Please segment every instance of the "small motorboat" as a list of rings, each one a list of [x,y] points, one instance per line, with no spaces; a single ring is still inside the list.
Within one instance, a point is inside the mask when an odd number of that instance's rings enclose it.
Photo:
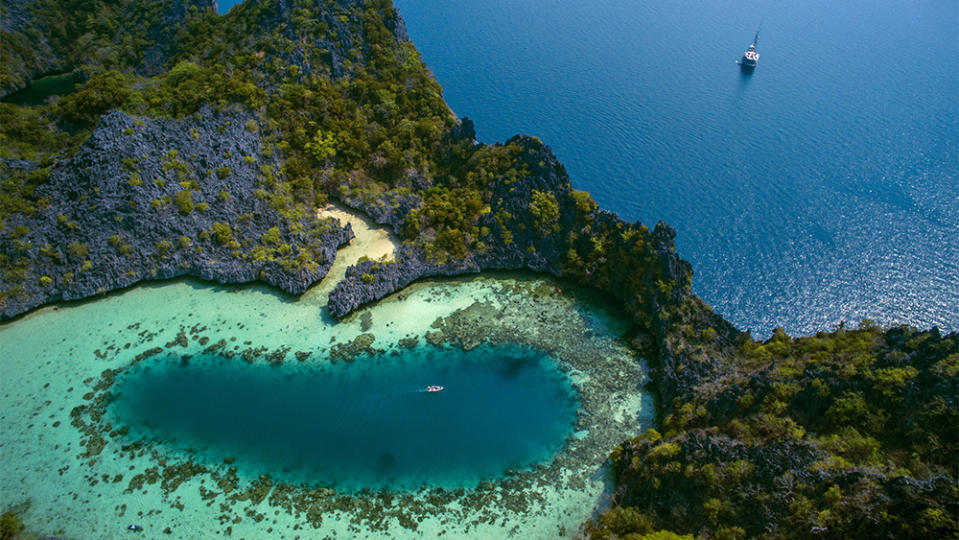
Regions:
[[[140,532],[143,530],[142,526],[133,524],[129,524],[127,528],[129,531],[136,532]]]
[[[444,387],[443,386],[433,385],[429,385],[431,386],[427,386],[426,391],[430,393],[443,391]]]

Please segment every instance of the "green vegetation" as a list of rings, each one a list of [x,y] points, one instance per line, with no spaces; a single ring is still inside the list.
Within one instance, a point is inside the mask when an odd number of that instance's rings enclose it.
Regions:
[[[656,384],[663,398],[661,430],[624,442],[611,456],[616,479],[614,507],[584,526],[585,535],[597,538],[863,536],[956,537],[959,351],[956,337],[901,328],[883,332],[871,325],[796,340],[779,331],[762,343],[738,332],[691,295],[691,268],[669,254],[670,232],[618,220],[600,211],[588,193],[538,182],[562,170],[536,138],[514,138],[504,144],[480,145],[456,134],[457,124],[415,48],[394,38],[396,12],[388,0],[335,1],[269,0],[242,3],[222,17],[191,7],[179,28],[155,33],[172,5],[170,1],[36,0],[31,8],[50,30],[50,47],[89,77],[61,99],[32,104],[0,103],[0,157],[34,160],[38,168],[28,172],[0,165],[0,234],[3,238],[1,302],[40,287],[53,291],[54,279],[32,268],[31,253],[69,266],[56,273],[61,289],[74,281],[74,273],[93,270],[89,247],[82,243],[30,245],[29,227],[5,225],[14,217],[35,215],[52,203],[35,195],[61,159],[69,157],[94,129],[101,114],[113,108],[148,117],[197,118],[204,104],[220,112],[241,111],[254,117],[238,127],[260,138],[258,184],[254,193],[203,193],[205,184],[242,172],[210,163],[205,175],[171,149],[163,149],[163,176],[145,184],[135,158],[125,159],[129,185],[146,190],[181,184],[173,198],[162,193],[140,212],[164,215],[170,203],[184,216],[242,202],[251,195],[268,208],[270,221],[246,208],[235,223],[216,222],[206,231],[154,244],[160,258],[178,249],[199,254],[216,250],[250,263],[275,265],[291,274],[316,271],[326,261],[321,237],[330,231],[330,221],[315,219],[314,207],[333,198],[393,219],[407,244],[421,250],[432,263],[451,263],[507,245],[526,258],[560,262],[564,276],[615,295],[640,331],[656,336]],[[25,35],[4,34],[2,58],[34,57]],[[157,45],[167,53],[166,63],[151,78],[143,75],[144,53]],[[133,254],[127,230],[107,240],[119,254]],[[12,62],[0,62],[0,85],[19,82]],[[271,227],[258,238],[241,237],[250,224]],[[55,220],[58,230],[77,227],[66,210]],[[358,278],[368,284],[376,282],[376,264]],[[192,129],[188,143],[201,140],[200,129]],[[244,155],[243,173],[258,160]]]
[[[552,233],[559,232],[559,225],[560,209],[555,197],[552,193],[534,190],[532,192],[532,199],[529,208],[531,213],[535,219],[534,224],[536,228],[545,233]]]
[[[195,206],[192,197],[192,193],[188,188],[174,194],[173,201],[181,214],[186,215],[190,214],[193,210]]]
[[[115,70],[111,70],[93,75],[78,91],[61,99],[57,105],[57,113],[65,120],[81,125],[91,125],[104,113],[111,109],[120,107],[132,94],[131,87],[135,80],[133,76]]]
[[[811,532],[832,537],[856,536],[867,533],[885,537],[946,538],[957,532],[959,409],[955,401],[959,384],[959,335],[941,336],[936,330],[921,332],[904,326],[883,331],[866,321],[859,330],[846,329],[793,340],[780,330],[764,343],[743,336],[734,355],[728,358],[727,375],[719,381],[709,379],[679,395],[666,407],[662,437],[655,430],[624,443],[612,453],[617,486],[617,507],[584,527],[593,538],[608,538],[662,528],[705,537],[803,537]],[[689,348],[700,346],[699,336],[685,336]],[[716,329],[704,328],[702,338],[716,340]]]
[[[40,185],[46,182],[51,170],[47,168],[40,168],[28,173],[18,170],[8,169],[5,164],[0,164],[0,182],[2,182],[2,189],[0,189],[0,220],[4,220],[15,214],[32,214],[39,208],[45,208],[49,203],[34,196],[35,189]],[[0,143],[0,148],[4,147]]]
[[[233,233],[229,224],[215,222],[213,226],[214,237],[217,243],[224,245],[229,243],[233,238]]]
[[[428,184],[457,170],[444,191],[431,194],[430,203],[417,214],[428,234],[416,240],[429,248],[434,258],[463,257],[482,244],[483,229],[477,223],[489,201],[483,183],[512,167],[507,159],[491,162],[498,149],[472,150],[470,143],[448,143],[446,135],[456,122],[441,96],[441,90],[410,43],[400,43],[390,31],[397,14],[388,0],[368,0],[355,4],[265,1],[242,4],[223,17],[190,8],[180,29],[157,42],[155,32],[168,10],[170,1],[123,3],[105,0],[86,3],[75,0],[38,0],[35,13],[52,31],[52,45],[90,77],[56,102],[32,107],[2,104],[0,130],[3,152],[10,156],[43,159],[74,151],[108,109],[120,109],[134,115],[181,118],[193,115],[206,103],[222,110],[243,109],[257,113],[257,119],[246,121],[245,129],[263,136],[262,155],[281,155],[282,168],[264,175],[262,196],[285,219],[282,229],[294,232],[327,230],[310,223],[313,205],[325,203],[331,194],[396,207],[400,199],[414,193],[405,180],[408,170],[426,176]],[[44,203],[31,198],[32,190],[46,179],[25,174],[6,176],[1,204],[5,213],[23,213]],[[283,255],[275,246],[250,246],[238,251],[240,258],[259,259],[268,251],[285,259],[290,270],[315,268],[321,252],[309,237]],[[164,158],[164,170],[185,187],[171,201],[183,216],[202,206],[193,202],[198,188],[187,164],[169,152]],[[147,49],[160,44],[170,56],[164,72],[145,78],[135,70]],[[321,9],[345,15],[335,31],[317,11]],[[331,51],[302,43],[330,42],[343,62],[334,65]],[[449,211],[450,203],[462,195],[469,204],[461,211]],[[141,187],[143,180],[133,164],[129,184]],[[214,171],[221,179],[234,173],[227,166]],[[80,50],[100,50],[101,56],[80,56]],[[160,196],[150,206],[159,211],[165,202]],[[466,178],[470,168],[487,167]],[[288,53],[302,48],[302,58]],[[163,188],[164,179],[156,178],[153,183]],[[289,22],[277,26],[278,15]],[[345,40],[344,30],[356,39]]]
[[[78,259],[84,259],[87,255],[89,251],[89,247],[87,244],[78,242],[71,242],[67,247],[70,254],[74,257]]]
[[[73,132],[55,128],[61,119],[57,114],[54,106],[29,107],[10,103],[0,103],[0,157],[8,158],[31,159],[45,162],[49,156],[67,148],[75,147],[89,136],[89,130],[80,130]]]
[[[450,179],[429,196],[410,231],[429,233],[418,239],[437,260],[463,256],[484,243],[478,221],[489,204],[488,181],[503,176],[515,181],[523,172],[513,167],[519,148],[489,147],[474,149],[469,142],[451,142],[445,137],[455,123],[437,85],[411,44],[398,42],[390,31],[397,13],[388,0],[367,0],[357,5],[331,3],[320,8],[308,2],[294,1],[294,14],[282,2],[268,1],[244,4],[223,17],[197,11],[186,15],[183,30],[165,41],[170,57],[167,71],[149,79],[136,75],[134,67],[150,44],[149,29],[157,26],[167,5],[163,0],[127,10],[107,0],[82,5],[76,0],[39,0],[37,10],[45,24],[55,27],[53,40],[58,50],[73,51],[79,39],[99,44],[111,57],[88,59],[83,68],[89,78],[57,103],[29,108],[5,104],[3,111],[12,120],[0,123],[5,148],[18,155],[49,156],[76,148],[103,112],[115,108],[138,115],[182,118],[196,113],[202,104],[256,111],[261,120],[247,122],[246,129],[264,135],[263,153],[281,152],[284,165],[263,182],[272,204],[288,221],[291,230],[312,213],[310,207],[336,193],[377,205],[390,205],[413,192],[404,180],[409,170],[433,179]],[[324,40],[340,43],[339,33],[315,15],[318,8],[354,15],[343,18],[351,36],[361,36],[362,43],[337,52],[345,61],[336,77],[330,51],[307,46],[295,63],[287,51]],[[31,206],[29,182],[19,178],[16,187],[3,190],[9,206],[17,208]],[[187,165],[168,153],[163,168],[176,174],[178,182],[190,181]],[[183,215],[195,209],[191,193],[183,190],[172,201]],[[293,21],[292,34],[275,27],[278,12]],[[143,179],[131,168],[130,184],[141,185]],[[214,172],[222,178],[233,172],[223,166]],[[466,205],[452,211],[450,202],[466,201]],[[313,67],[310,76],[303,75],[302,65]]]
[[[173,243],[167,240],[157,241],[156,246],[158,254],[162,257],[164,257],[170,253],[173,248]]]

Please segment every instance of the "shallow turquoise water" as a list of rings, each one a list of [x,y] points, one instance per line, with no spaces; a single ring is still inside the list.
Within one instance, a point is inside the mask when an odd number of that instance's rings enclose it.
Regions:
[[[131,426],[128,438],[160,441],[170,448],[198,451],[193,459],[214,464],[236,457],[236,466],[247,475],[270,474],[276,478],[353,490],[365,488],[416,488],[423,484],[458,488],[500,476],[507,468],[524,468],[552,457],[572,432],[577,404],[571,385],[548,355],[514,345],[484,346],[470,351],[426,345],[382,357],[365,356],[328,366],[248,364],[240,358],[200,355],[183,362],[179,356],[143,361],[121,376],[112,388],[116,399],[109,407],[119,425]],[[426,393],[426,385],[443,385],[442,392]]]
[[[0,464],[0,509],[30,502],[22,518],[32,531],[64,538],[114,538],[131,522],[142,525],[151,538],[292,538],[296,537],[477,538],[571,536],[606,498],[602,466],[614,445],[655,425],[645,363],[622,338],[633,327],[630,320],[570,288],[527,276],[500,277],[417,283],[335,325],[324,313],[328,283],[293,298],[262,285],[218,286],[187,279],[145,284],[89,301],[47,307],[0,325]],[[445,320],[463,336],[487,336],[497,349],[445,350],[426,343],[444,331]],[[354,342],[363,335],[379,353],[330,364],[336,348]],[[323,454],[343,461],[342,468],[312,454],[312,443],[336,438],[358,455],[337,455],[336,447]],[[475,445],[503,443],[467,465],[465,438],[476,437]],[[223,344],[218,353],[233,358],[201,360],[207,348]],[[439,395],[415,392],[430,383],[447,387]],[[136,421],[133,399],[150,411]],[[502,345],[518,342],[550,355]],[[321,438],[322,422],[335,426]],[[165,426],[157,413],[177,421]]]

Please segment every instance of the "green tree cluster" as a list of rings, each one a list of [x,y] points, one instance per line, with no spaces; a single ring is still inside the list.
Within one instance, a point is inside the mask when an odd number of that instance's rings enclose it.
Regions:
[[[621,444],[611,455],[616,477],[618,506],[609,518],[601,517],[586,524],[584,530],[597,539],[631,533],[637,520],[653,527],[701,536],[794,538],[814,533],[831,537],[859,536],[944,538],[954,536],[959,528],[956,515],[959,442],[959,407],[953,398],[959,385],[959,335],[941,336],[937,330],[921,332],[905,326],[883,331],[867,321],[858,329],[841,328],[833,332],[793,339],[780,330],[761,343],[744,335],[722,381],[708,381],[679,394],[666,407],[662,437],[654,431]],[[683,338],[701,344],[706,335]],[[625,523],[619,515],[639,516]]]

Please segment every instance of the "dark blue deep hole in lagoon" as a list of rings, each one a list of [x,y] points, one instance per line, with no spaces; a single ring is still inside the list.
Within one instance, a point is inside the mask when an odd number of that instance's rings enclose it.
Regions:
[[[129,437],[158,440],[175,452],[190,451],[194,460],[216,463],[233,456],[242,475],[268,474],[280,479],[329,486],[348,492],[364,488],[409,489],[421,486],[468,487],[481,480],[501,476],[506,469],[528,467],[552,458],[572,432],[577,402],[575,391],[549,355],[519,346],[483,346],[471,351],[422,347],[403,352],[400,356],[363,356],[322,368],[289,363],[276,367],[207,355],[196,356],[184,363],[177,357],[140,362],[117,379],[110,408],[115,422],[130,427]],[[444,385],[442,392],[426,393],[427,385]]]

